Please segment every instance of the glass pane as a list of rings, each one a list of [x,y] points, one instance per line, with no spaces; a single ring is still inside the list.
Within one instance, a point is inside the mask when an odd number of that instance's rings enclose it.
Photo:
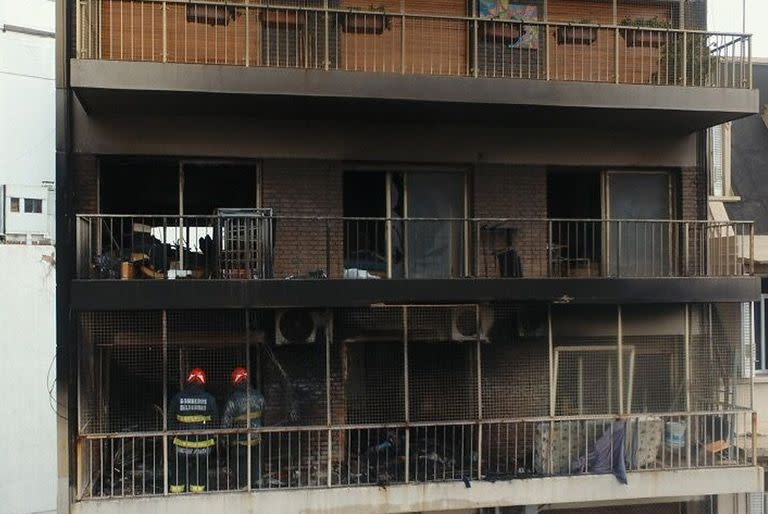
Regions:
[[[672,268],[672,252],[674,232],[670,223],[663,221],[669,219],[669,176],[665,173],[611,173],[608,179],[609,195],[608,217],[613,220],[623,220],[609,223],[609,239],[608,244],[609,266],[611,275],[636,277],[651,276],[667,276]]]
[[[408,218],[413,219],[406,225],[406,249],[407,273],[408,278],[444,278],[461,276],[463,262],[463,227],[464,199],[464,175],[459,173],[408,173],[407,178],[407,204]]]

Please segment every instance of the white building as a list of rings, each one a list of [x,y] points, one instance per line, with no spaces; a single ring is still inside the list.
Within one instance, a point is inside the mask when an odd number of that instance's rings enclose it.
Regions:
[[[55,211],[53,189],[55,154],[54,75],[54,2],[50,0],[0,0],[0,184],[0,292],[0,325],[3,329],[0,345],[0,387],[5,393],[6,412],[13,416],[13,421],[0,424],[0,509],[3,514],[54,513],[56,505],[56,457],[56,402],[52,390],[55,372],[55,266],[53,216]]]
[[[52,185],[43,185],[37,186],[9,184],[0,186],[0,203],[3,207],[0,217],[0,237],[7,242],[20,242],[40,244],[51,244],[54,239],[55,228],[54,219],[55,207],[54,190]]]

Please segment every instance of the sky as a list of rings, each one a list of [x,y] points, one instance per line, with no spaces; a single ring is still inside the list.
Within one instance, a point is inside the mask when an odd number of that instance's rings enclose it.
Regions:
[[[753,33],[753,56],[768,59],[768,0],[708,0],[708,29],[712,31],[727,32],[742,32],[742,24],[743,4],[746,3],[746,33]]]

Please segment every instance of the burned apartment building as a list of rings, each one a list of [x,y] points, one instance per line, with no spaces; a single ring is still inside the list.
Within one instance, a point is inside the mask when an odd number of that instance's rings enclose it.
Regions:
[[[61,512],[408,512],[608,508],[631,513],[633,504],[654,504],[658,512],[745,512],[764,480],[755,460],[750,302],[759,298],[751,221],[707,221],[707,128],[757,113],[757,91],[752,87],[750,36],[706,31],[706,2],[691,0],[384,0],[374,6],[350,1],[58,0],[58,303],[59,505]],[[245,428],[221,423],[234,369],[243,367],[252,386]],[[180,415],[173,405],[201,368],[205,374],[206,414]],[[179,473],[191,473],[193,456],[196,481],[179,484]]]

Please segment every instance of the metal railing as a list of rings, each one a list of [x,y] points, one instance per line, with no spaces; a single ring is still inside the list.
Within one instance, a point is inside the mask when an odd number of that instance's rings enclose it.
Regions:
[[[644,277],[691,277],[748,275],[754,272],[754,228],[752,222],[728,221],[536,219],[498,218],[347,218],[270,216],[228,217],[225,222],[220,216],[78,215],[77,220],[78,279],[279,279],[481,278]]]
[[[175,492],[216,492],[238,490],[298,489],[372,485],[383,486],[412,483],[486,480],[490,481],[610,473],[619,468],[632,472],[754,466],[754,414],[747,410],[722,411],[686,413],[483,420],[431,423],[410,423],[300,427],[266,427],[260,429],[146,432],[81,435],[77,443],[78,499],[169,495]],[[187,437],[213,441],[209,451],[193,455],[180,453],[173,440]]]
[[[751,35],[661,28],[492,19],[474,16],[436,15],[320,7],[268,6],[247,2],[208,2],[193,0],[77,0],[76,58],[186,63],[461,76],[752,89]]]

